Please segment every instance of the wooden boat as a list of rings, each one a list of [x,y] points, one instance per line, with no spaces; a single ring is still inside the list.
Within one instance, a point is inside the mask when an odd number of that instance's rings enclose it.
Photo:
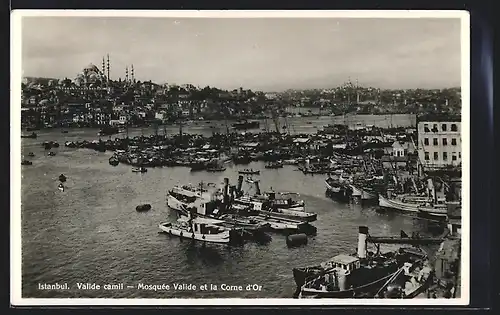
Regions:
[[[276,231],[299,230],[303,229],[309,224],[304,221],[285,219],[274,218],[269,216],[261,215],[257,216],[252,216],[248,217],[264,223],[269,224],[270,228]]]
[[[31,161],[27,160],[22,160],[21,165],[32,165],[33,163]]]
[[[49,153],[48,151],[48,156],[54,156],[57,154],[55,152],[51,151]]]
[[[148,211],[152,208],[150,204],[141,204],[136,207],[136,211],[140,212],[147,211]]]
[[[64,174],[60,174],[58,178],[61,183],[66,182],[67,179],[65,175]]]
[[[424,196],[399,195],[394,198],[389,198],[379,195],[379,206],[383,208],[388,208],[394,210],[405,212],[420,213],[426,213],[428,214],[433,212],[437,214],[437,215],[442,214],[446,211],[446,206],[438,200],[438,204],[432,204],[431,198]]]
[[[258,170],[249,169],[245,169],[237,172],[240,174],[255,175],[259,175],[260,173],[260,171]]]
[[[342,188],[342,185],[336,180],[330,177],[325,180],[325,183],[327,190],[333,193],[340,193]]]
[[[33,157],[36,155],[32,152],[29,152],[28,155],[29,157]]]
[[[34,132],[33,132],[29,135],[21,135],[21,138],[30,138],[35,139],[37,138],[37,134]]]
[[[271,226],[268,222],[264,222],[255,218],[251,217],[246,217],[233,214],[224,214],[216,218],[230,224],[234,226],[239,228],[243,228],[250,231],[254,231],[263,230]]]
[[[227,244],[231,242],[230,231],[226,228],[219,226],[224,222],[220,220],[202,218],[198,217],[194,218],[190,216],[181,216],[175,223],[168,222],[159,224],[160,230],[174,236],[195,240],[207,243],[214,243]]]
[[[147,170],[145,167],[136,167],[132,169],[132,172],[140,173],[144,173],[148,171]]]

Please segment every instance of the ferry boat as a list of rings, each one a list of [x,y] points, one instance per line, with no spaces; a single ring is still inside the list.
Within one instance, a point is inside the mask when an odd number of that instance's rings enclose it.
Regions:
[[[317,266],[294,269],[294,276],[296,283],[301,288],[297,290],[299,298],[353,298],[374,297],[385,285],[396,277],[404,263],[419,260],[426,255],[422,253],[407,252],[402,248],[398,251],[381,254],[369,255],[366,249],[367,241],[368,228],[364,226],[359,227],[358,246],[357,255],[340,254],[325,262]]]
[[[175,222],[170,222],[160,223],[159,226],[160,230],[174,236],[195,240],[207,243],[229,244],[231,240],[230,235],[230,230],[221,226],[224,221],[212,219],[196,217],[194,218],[190,216],[182,216]]]

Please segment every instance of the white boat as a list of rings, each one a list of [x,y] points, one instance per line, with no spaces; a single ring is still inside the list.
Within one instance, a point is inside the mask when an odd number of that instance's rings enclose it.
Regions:
[[[260,215],[258,216],[254,216],[248,217],[257,220],[261,222],[269,224],[270,228],[274,230],[280,231],[289,230],[299,230],[303,228],[307,225],[307,222],[302,222],[293,220],[281,219],[263,216],[264,215]]]
[[[62,183],[58,185],[58,189],[63,192],[64,192],[65,188],[63,184]]]
[[[360,187],[357,185],[351,184],[349,185],[352,190],[352,195],[360,197],[363,200],[368,200],[375,199],[377,198],[377,194],[372,192],[367,191],[367,190]]]
[[[224,223],[224,221],[198,217],[194,218],[182,216],[175,222],[167,222],[159,224],[160,230],[169,234],[184,238],[210,243],[217,243],[226,244],[230,243],[230,230],[219,225],[220,224]]]
[[[407,212],[412,212],[416,213],[421,212],[421,210],[429,212],[432,208],[435,213],[444,213],[446,210],[446,206],[442,202],[442,200],[438,200],[438,204],[431,205],[431,201],[429,197],[423,196],[399,195],[394,198],[387,198],[379,194],[379,205],[380,207],[392,209]]]
[[[132,172],[141,173],[147,172],[147,169],[144,167],[136,167],[132,169]]]

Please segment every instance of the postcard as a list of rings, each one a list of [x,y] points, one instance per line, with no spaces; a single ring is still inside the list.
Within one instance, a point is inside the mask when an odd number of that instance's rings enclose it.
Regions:
[[[469,109],[469,14],[464,11],[181,11],[19,10],[12,12],[11,164],[11,303],[18,306],[63,305],[467,305],[469,301]]]

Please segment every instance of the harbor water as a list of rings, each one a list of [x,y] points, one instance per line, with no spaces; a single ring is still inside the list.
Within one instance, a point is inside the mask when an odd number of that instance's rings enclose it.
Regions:
[[[189,167],[168,167],[149,169],[147,173],[134,173],[128,165],[110,166],[108,160],[112,152],[103,153],[85,149],[72,149],[64,147],[64,141],[97,139],[97,129],[70,129],[66,135],[57,129],[38,131],[38,139],[22,139],[22,155],[33,152],[32,166],[22,166],[22,297],[27,298],[256,298],[290,298],[296,290],[291,268],[315,264],[341,253],[351,253],[356,250],[358,226],[367,225],[372,235],[399,235],[401,229],[408,233],[422,231],[424,222],[416,219],[395,214],[380,214],[375,211],[377,204],[365,205],[355,202],[344,204],[328,198],[325,194],[324,175],[305,175],[293,166],[285,166],[281,169],[265,169],[263,163],[256,162],[249,165],[226,164],[227,170],[221,173],[191,172]],[[204,245],[158,233],[158,224],[175,218],[175,213],[166,206],[166,192],[176,184],[221,183],[226,176],[235,184],[240,169],[251,168],[261,170],[260,177],[262,190],[274,189],[278,191],[299,192],[308,210],[318,214],[318,220],[312,224],[317,228],[317,235],[311,236],[304,247],[287,248],[285,235],[271,233],[272,239],[268,244],[247,243],[241,246]],[[198,126],[186,127],[185,132],[209,135],[214,130],[200,122]],[[43,141],[57,141],[61,147],[53,149],[55,156],[48,156],[42,145]],[[68,283],[68,290],[39,290],[39,284],[56,284]],[[138,284],[151,285],[169,284],[170,290],[154,290],[138,289]],[[76,283],[94,283],[101,285],[101,290],[79,290]],[[67,175],[64,193],[57,189],[59,174]],[[152,209],[147,212],[137,212],[134,207],[144,203],[152,204]],[[102,290],[104,284],[124,284],[124,289]],[[129,135],[151,134],[151,129],[135,129]],[[186,287],[174,289],[173,284],[195,285],[196,289]],[[306,130],[315,128],[304,122],[296,128]],[[222,284],[233,287],[228,291],[221,288]],[[208,283],[208,291],[199,288]],[[209,290],[215,284],[219,290]],[[301,118],[305,121],[317,118]]]

